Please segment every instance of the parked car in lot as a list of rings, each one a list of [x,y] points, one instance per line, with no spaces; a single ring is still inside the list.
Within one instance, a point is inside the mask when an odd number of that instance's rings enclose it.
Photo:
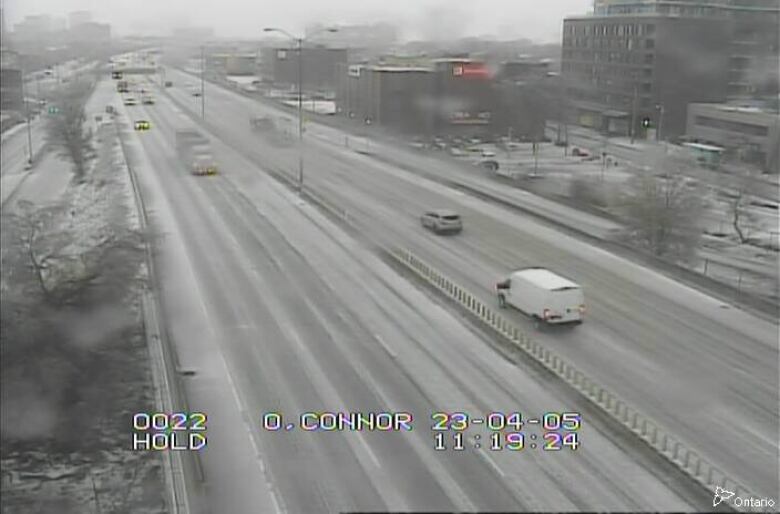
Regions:
[[[581,287],[577,284],[544,268],[538,267],[532,267],[518,270],[511,273],[508,278],[496,284],[496,291],[500,308],[513,307],[531,317],[537,329],[549,325],[582,323],[585,311],[584,295]]]
[[[462,231],[462,220],[458,213],[451,210],[443,209],[436,209],[425,212],[421,217],[421,225],[429,229],[438,234],[443,233],[458,233]]]
[[[491,150],[485,149],[481,149],[481,153],[480,151],[481,156],[487,158],[491,157],[495,157],[497,155]]]
[[[576,147],[575,146],[572,150],[572,155],[575,156],[583,157],[587,157],[590,155],[586,150]]]
[[[483,160],[478,163],[478,166],[491,171],[497,171],[499,168],[499,163],[495,160]]]

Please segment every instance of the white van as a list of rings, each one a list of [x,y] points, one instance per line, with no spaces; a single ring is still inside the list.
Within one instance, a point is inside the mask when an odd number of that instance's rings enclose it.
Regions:
[[[585,310],[584,296],[581,286],[544,268],[535,267],[523,269],[512,272],[508,278],[496,284],[499,306],[503,308],[509,306],[513,307],[530,316],[534,321],[535,326],[539,327],[544,324],[582,323]]]

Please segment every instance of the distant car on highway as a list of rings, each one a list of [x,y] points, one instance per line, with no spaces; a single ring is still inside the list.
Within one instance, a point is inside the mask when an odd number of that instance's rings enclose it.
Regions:
[[[429,229],[438,234],[443,233],[458,233],[462,231],[462,220],[458,213],[451,210],[443,209],[436,209],[425,212],[420,219],[422,227]]]
[[[173,82],[171,81],[165,81],[164,85],[167,89],[168,88],[173,86]]]
[[[491,150],[485,149],[481,149],[481,153],[480,151],[481,156],[487,158],[491,157],[495,157],[497,155]]]
[[[145,104],[154,104],[155,102],[154,97],[150,94],[144,94],[142,97],[142,103]]]
[[[275,125],[273,120],[267,116],[257,115],[250,118],[250,125],[253,130],[262,131],[267,131],[275,129]]]
[[[144,131],[149,130],[151,126],[149,121],[145,120],[136,120],[134,123],[134,127],[136,131]]]
[[[572,149],[572,155],[575,156],[583,157],[587,157],[590,155],[586,150],[576,147]]]
[[[138,105],[138,101],[135,97],[129,96],[123,98],[123,104],[126,106],[134,106]]]

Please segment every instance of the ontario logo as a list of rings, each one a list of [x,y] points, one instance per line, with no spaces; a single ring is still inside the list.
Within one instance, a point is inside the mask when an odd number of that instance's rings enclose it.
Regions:
[[[731,500],[731,505],[738,508],[763,508],[772,509],[775,505],[775,500],[768,498],[756,498],[752,497],[746,498],[736,496],[734,492],[725,489],[717,485],[716,487],[713,499],[713,507],[715,507],[722,503]]]

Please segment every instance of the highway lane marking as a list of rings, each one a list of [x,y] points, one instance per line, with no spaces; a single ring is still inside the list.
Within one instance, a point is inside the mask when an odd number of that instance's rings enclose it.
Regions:
[[[378,459],[373,451],[370,447],[365,439],[365,436],[359,432],[357,432],[356,435],[371,459],[374,463],[377,468],[381,468],[382,467]]]
[[[492,459],[488,455],[484,450],[480,449],[476,452],[495,472],[503,478],[505,477],[505,474]]]
[[[221,346],[217,345],[219,358],[226,373],[227,381],[240,415],[244,421],[244,426],[257,457],[254,461],[258,463],[262,475],[268,485],[269,495],[274,505],[275,512],[282,513],[287,512],[277,495],[275,488],[269,478],[261,453],[252,433],[250,425],[246,421],[248,417],[246,409],[240,397],[223,353]],[[177,236],[181,252],[186,262],[186,267],[195,289],[199,305],[202,311],[202,315],[212,340],[216,340],[216,335],[207,306],[200,283],[195,273],[191,256],[181,238],[181,231],[178,223],[174,221],[179,230],[174,232]],[[167,205],[168,210],[171,211],[171,206]],[[153,169],[150,165],[146,169]],[[212,210],[215,210],[212,204]]]
[[[383,339],[379,334],[374,333],[373,335],[374,337],[380,344],[383,348],[393,359],[397,359],[398,355]]]

